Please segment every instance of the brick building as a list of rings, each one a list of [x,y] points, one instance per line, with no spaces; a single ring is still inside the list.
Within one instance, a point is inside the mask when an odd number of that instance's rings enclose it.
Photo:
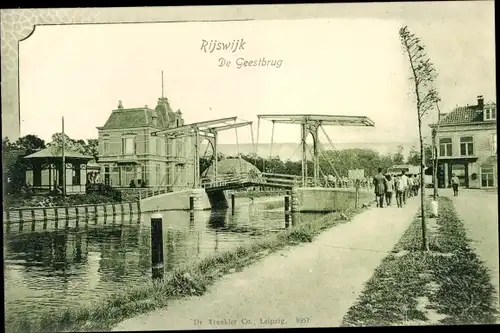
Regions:
[[[496,121],[497,111],[495,102],[484,103],[483,96],[477,96],[477,105],[470,105],[457,107],[447,114],[442,114],[437,135],[438,151],[438,187],[447,187],[451,186],[451,178],[453,173],[458,176],[462,187],[473,188],[497,188],[497,152]],[[432,123],[431,128],[436,126]]]
[[[117,187],[129,187],[132,181],[143,183],[150,187],[157,186],[168,186],[174,189],[188,188],[193,186],[194,174],[194,160],[192,138],[188,137],[171,139],[164,136],[152,136],[151,132],[182,126],[184,122],[181,111],[173,111],[167,98],[158,98],[157,106],[153,110],[147,106],[135,108],[124,108],[121,101],[116,109],[112,111],[107,121],[102,127],[98,127],[99,153],[99,163],[101,167],[101,180],[105,183]]]

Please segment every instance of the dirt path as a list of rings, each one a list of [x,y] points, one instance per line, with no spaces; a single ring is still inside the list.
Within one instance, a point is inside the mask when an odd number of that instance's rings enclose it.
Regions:
[[[319,235],[314,242],[273,253],[243,270],[224,277],[213,285],[205,295],[172,302],[167,309],[163,309],[127,320],[119,324],[114,330],[166,330],[223,328],[249,328],[268,327],[275,328],[307,326],[311,327],[326,326],[339,326],[344,315],[354,303],[364,287],[364,283],[369,279],[382,260],[397,242],[408,227],[418,207],[418,199],[412,198],[405,208],[371,208],[361,214],[354,217],[352,221],[337,226]]]

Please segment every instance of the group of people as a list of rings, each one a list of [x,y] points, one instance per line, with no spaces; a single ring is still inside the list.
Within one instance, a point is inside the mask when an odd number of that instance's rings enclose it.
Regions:
[[[377,207],[384,208],[384,201],[387,206],[391,206],[394,192],[395,194],[397,207],[403,207],[406,203],[407,199],[418,195],[420,187],[420,180],[417,174],[407,174],[403,169],[402,173],[392,176],[390,174],[384,175],[382,172],[382,168],[379,168],[377,174],[373,179],[374,188],[376,197]]]

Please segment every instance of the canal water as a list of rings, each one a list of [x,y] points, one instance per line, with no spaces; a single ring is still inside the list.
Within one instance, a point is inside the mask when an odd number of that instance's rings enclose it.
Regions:
[[[90,224],[86,227],[72,228],[61,230],[4,234],[4,286],[6,312],[8,316],[19,314],[25,316],[36,315],[38,311],[57,311],[63,309],[97,301],[129,286],[136,286],[151,280],[150,229],[150,215],[144,213],[138,216],[126,217],[129,221],[112,225]],[[170,271],[179,266],[191,263],[204,257],[233,249],[243,244],[257,240],[265,233],[281,230],[289,226],[285,221],[282,198],[271,199],[261,202],[250,203],[247,199],[241,198],[236,201],[234,216],[230,209],[224,210],[195,212],[171,211],[162,212],[164,219],[163,230],[165,271]],[[300,221],[313,220],[320,217],[314,214],[301,214]]]

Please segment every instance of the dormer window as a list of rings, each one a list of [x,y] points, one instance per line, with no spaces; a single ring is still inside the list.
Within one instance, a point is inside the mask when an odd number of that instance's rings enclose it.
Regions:
[[[496,108],[486,108],[484,111],[484,120],[496,120]]]

